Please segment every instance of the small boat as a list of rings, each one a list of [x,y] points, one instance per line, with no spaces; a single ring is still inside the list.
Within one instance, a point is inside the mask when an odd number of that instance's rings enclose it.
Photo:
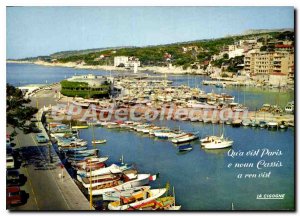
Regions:
[[[227,125],[231,125],[232,124],[232,120],[230,119],[229,119],[225,121],[226,126]]]
[[[246,119],[242,121],[242,125],[245,126],[250,126],[251,122],[249,119]]]
[[[157,198],[158,198],[163,195],[166,191],[166,189],[164,188],[159,188],[161,189],[143,190],[142,190],[133,194],[132,195],[132,196],[127,198],[125,197],[121,197],[120,201],[117,201],[109,203],[108,208],[110,210],[125,210],[131,207],[131,208],[135,208],[135,207],[148,202]]]
[[[287,126],[283,123],[279,125],[279,129],[283,130],[287,129]]]
[[[218,88],[225,88],[226,86],[226,84],[224,83],[218,82],[220,83],[216,83],[215,86]]]
[[[269,129],[277,129],[278,127],[278,123],[276,122],[271,122],[273,121],[267,123],[268,130]]]
[[[79,171],[78,170],[77,175],[80,175],[82,177],[88,177],[93,176],[91,177],[98,176],[111,173],[111,174],[122,173],[122,172],[131,168],[131,166],[126,164],[122,166],[119,166],[115,164],[113,164],[109,166],[104,168],[101,168],[92,172],[86,172],[85,170]]]
[[[84,126],[72,126],[72,129],[86,129],[90,126],[85,125],[87,126],[82,125]]]
[[[259,123],[259,127],[262,128],[268,127],[267,126],[267,122],[265,121],[260,121]]]
[[[140,189],[147,190],[148,190],[152,187],[148,186],[143,186],[139,187],[136,187],[127,189],[112,191],[114,192],[108,192],[103,194],[103,200],[110,201],[119,201],[120,199],[120,197],[128,197],[132,196],[132,194],[136,192],[142,190]]]
[[[107,140],[105,139],[101,140],[96,140],[92,141],[92,144],[103,144],[107,142]]]
[[[181,143],[188,142],[198,139],[198,136],[195,134],[189,133],[185,133],[174,137],[171,141],[172,142],[176,144]]]
[[[174,205],[175,199],[175,198],[171,196],[167,196],[165,197],[161,197],[157,199],[153,200],[150,201],[137,206],[128,208],[127,210],[138,210],[147,211],[164,210],[172,210],[174,209],[169,209]]]
[[[179,146],[178,147],[179,152],[191,151],[193,148],[191,144],[188,144]]]
[[[122,181],[111,181],[99,186],[96,186],[92,188],[92,194],[93,196],[102,195],[103,193],[110,192],[118,190],[126,189],[136,187],[142,186],[148,184],[152,176],[149,174],[138,174],[134,175],[126,175],[127,177],[128,178]],[[90,194],[90,190],[88,190],[88,194]]]
[[[250,124],[251,127],[258,127],[259,126],[259,122],[255,121],[257,120],[252,120]]]

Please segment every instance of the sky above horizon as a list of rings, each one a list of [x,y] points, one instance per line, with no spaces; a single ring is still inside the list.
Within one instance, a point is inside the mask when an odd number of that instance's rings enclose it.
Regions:
[[[120,46],[141,46],[163,44],[195,40],[215,38],[223,37],[229,35],[242,33],[246,30],[255,29],[294,28],[294,7],[7,7],[6,24],[6,54],[7,59],[31,57],[42,55],[48,55],[59,51],[74,50]]]

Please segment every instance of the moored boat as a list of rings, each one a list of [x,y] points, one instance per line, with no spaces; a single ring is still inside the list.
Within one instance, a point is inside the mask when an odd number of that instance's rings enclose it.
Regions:
[[[178,146],[179,153],[180,152],[191,151],[193,149],[192,145],[188,144],[184,144],[186,145],[182,145]]]
[[[107,140],[105,139],[101,140],[96,140],[92,141],[92,144],[103,144],[107,142]]]
[[[164,188],[159,188],[161,189],[142,190],[133,194],[132,195],[132,196],[127,198],[123,197],[118,201],[113,202],[109,203],[108,208],[110,210],[125,210],[131,207],[131,208],[135,208],[137,206],[155,199],[158,198],[163,195],[166,191],[166,189]]]
[[[176,144],[181,143],[188,142],[198,139],[198,136],[195,134],[189,133],[185,133],[174,137],[171,141],[172,142]]]

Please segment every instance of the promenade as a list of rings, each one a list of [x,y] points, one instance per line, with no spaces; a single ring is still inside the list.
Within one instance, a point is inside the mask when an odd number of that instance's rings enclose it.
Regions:
[[[33,133],[25,134],[21,130],[16,129],[17,134],[12,142],[15,143],[14,151],[18,152],[21,162],[19,172],[25,176],[25,184],[20,187],[22,192],[25,197],[25,204],[8,208],[13,211],[20,211],[27,210],[31,211],[38,210],[90,210],[89,202],[79,189],[65,168],[60,167],[61,162],[54,149],[51,143],[39,144],[36,140],[36,134]],[[48,97],[53,94],[50,90],[48,96],[39,100],[38,106],[39,108],[54,103],[53,97]],[[48,136],[41,122],[37,123],[39,129],[41,129],[43,134],[48,138]],[[6,132],[12,133],[14,128],[8,127]],[[38,120],[41,116],[41,108],[37,116]],[[36,104],[36,100],[32,98],[32,105]],[[50,161],[50,154],[52,157],[52,161]]]

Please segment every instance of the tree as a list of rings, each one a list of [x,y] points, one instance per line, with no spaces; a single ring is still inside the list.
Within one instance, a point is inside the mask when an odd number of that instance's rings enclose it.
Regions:
[[[260,51],[266,51],[267,50],[267,46],[262,46],[261,48],[260,46]]]
[[[229,59],[229,57],[228,53],[224,53],[223,56],[224,59]]]
[[[6,108],[7,116],[6,114],[7,123],[14,127],[14,128],[18,128],[23,129],[23,127],[26,121],[31,119],[34,114],[37,113],[38,109],[27,105],[30,101],[29,99],[25,99],[21,90],[16,88],[13,86],[9,84],[7,84],[6,89],[6,102],[7,104]]]

